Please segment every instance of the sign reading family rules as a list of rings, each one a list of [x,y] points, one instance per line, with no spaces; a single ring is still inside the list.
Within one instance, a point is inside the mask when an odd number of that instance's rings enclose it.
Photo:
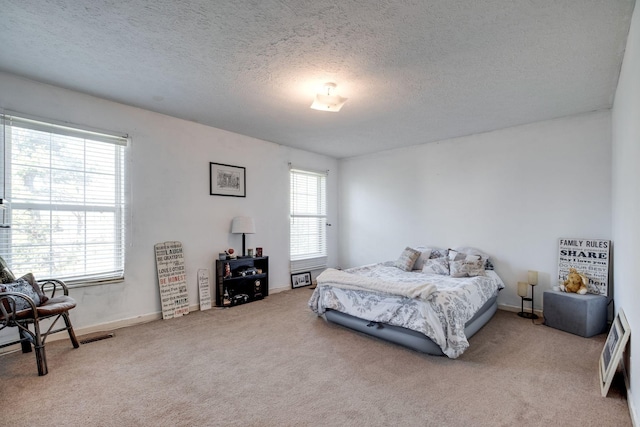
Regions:
[[[189,308],[188,295],[185,270],[183,248],[181,242],[174,241],[170,242],[159,243],[154,246],[155,251],[157,271],[160,294],[163,320],[181,316],[189,313]]]
[[[598,295],[609,296],[609,267],[611,243],[609,240],[581,239],[571,238],[559,238],[558,263],[558,286],[562,285],[567,278],[570,268],[575,268],[578,273],[585,275],[588,279],[587,292]]]

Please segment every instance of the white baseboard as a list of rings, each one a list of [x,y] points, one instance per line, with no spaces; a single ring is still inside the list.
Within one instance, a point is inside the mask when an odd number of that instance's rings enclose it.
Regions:
[[[81,337],[81,336],[98,332],[109,331],[126,327],[138,324],[145,323],[161,319],[163,314],[160,311],[155,313],[152,313],[115,321],[90,326],[77,329],[75,327],[76,336]],[[62,333],[53,335],[51,337],[52,341],[56,335],[61,339],[66,339],[65,334]]]
[[[147,314],[100,324],[79,328],[74,327],[74,331],[79,339],[85,335],[116,330],[117,329],[162,319],[162,312],[156,312]],[[54,341],[68,339],[68,334],[66,333],[57,333],[50,336],[46,341]],[[20,344],[17,344],[0,349],[0,355],[6,353],[17,351],[21,349]],[[273,294],[285,291],[291,289],[288,287],[270,288],[268,293]],[[193,312],[201,310],[199,304],[193,304],[189,306],[189,312]]]
[[[636,421],[636,413],[633,402],[633,398],[629,387],[627,387],[627,399],[629,412],[632,423],[633,427],[639,426],[638,425]]]
[[[637,420],[635,408],[633,404],[634,400],[632,396],[630,384],[630,380],[627,369],[626,363],[621,363],[622,367],[622,372],[625,384],[627,396],[627,400],[629,412],[633,427],[639,426],[636,421]]]
[[[147,314],[100,324],[81,328],[75,328],[76,336],[80,337],[84,335],[100,332],[110,331],[126,327],[149,322],[162,319],[162,312],[155,312]],[[67,335],[63,333],[51,335],[50,341],[61,339],[68,339]],[[189,306],[189,312],[200,311],[200,304],[193,304]],[[280,290],[276,289],[269,289],[270,293],[276,293],[287,289],[282,287]]]
[[[270,294],[274,294],[285,291],[290,290],[291,288],[290,286],[286,286],[284,287],[270,288],[269,291]]]
[[[81,328],[78,329],[74,327],[77,336],[80,337],[84,335],[100,332],[110,331],[126,327],[162,319],[162,312],[155,312],[147,314],[100,324]],[[189,313],[201,310],[199,304],[193,304],[189,306]],[[51,336],[51,340],[66,339],[66,335],[62,333]]]
[[[521,307],[503,304],[498,304],[498,309],[506,311],[515,312],[517,313],[521,311]],[[534,313],[541,317],[543,316],[543,311],[539,309],[534,309]],[[526,312],[530,312],[530,308],[525,307],[524,310]]]
[[[146,323],[152,321],[162,319],[162,313],[160,312],[132,317],[125,319],[79,328],[74,327],[74,332],[80,341],[82,336],[99,332],[105,332],[114,330],[138,324]],[[69,339],[68,333],[64,332],[56,333],[51,335],[47,338],[47,342]],[[0,349],[0,354],[21,350],[20,344],[16,344]],[[190,306],[190,311],[195,311],[192,309],[199,309],[198,305]]]

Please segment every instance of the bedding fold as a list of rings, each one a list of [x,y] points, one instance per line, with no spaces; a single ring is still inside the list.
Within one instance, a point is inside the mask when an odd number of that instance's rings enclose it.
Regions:
[[[429,299],[437,289],[435,285],[430,283],[411,283],[391,282],[372,277],[360,276],[340,270],[328,268],[317,277],[317,281],[318,287],[326,284],[347,289],[364,289],[412,298],[417,298],[425,300]]]

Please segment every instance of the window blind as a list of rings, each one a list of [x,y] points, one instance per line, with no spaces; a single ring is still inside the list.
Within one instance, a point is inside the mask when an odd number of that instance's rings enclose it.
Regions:
[[[15,274],[33,273],[36,278],[59,278],[72,285],[123,279],[124,275],[125,237],[124,227],[125,211],[125,158],[128,137],[13,115],[0,116],[3,122],[3,199],[8,202],[4,214],[4,225],[0,230],[0,251]]]
[[[326,267],[327,261],[326,238],[326,180],[327,174],[291,168],[290,173],[290,260],[292,274],[293,273]]]

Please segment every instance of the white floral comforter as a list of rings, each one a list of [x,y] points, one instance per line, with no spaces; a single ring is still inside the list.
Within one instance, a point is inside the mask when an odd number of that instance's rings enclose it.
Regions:
[[[472,318],[481,307],[505,285],[494,271],[486,271],[486,276],[460,278],[419,272],[406,272],[393,266],[390,262],[382,264],[375,264],[344,270],[346,272],[361,276],[406,284],[427,282],[437,287],[427,300],[400,296],[384,292],[335,287],[328,283],[319,283],[308,303],[314,312],[321,316],[328,308],[367,320],[399,326],[423,333],[438,345],[449,358],[457,358],[470,346],[464,331],[465,323]]]

